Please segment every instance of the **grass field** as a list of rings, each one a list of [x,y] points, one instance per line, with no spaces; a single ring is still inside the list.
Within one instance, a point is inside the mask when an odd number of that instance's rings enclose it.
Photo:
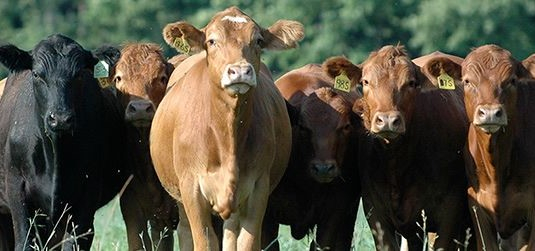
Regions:
[[[95,235],[91,251],[108,251],[119,250],[117,251],[127,250],[126,233],[120,210],[118,199],[114,199],[109,204],[97,211],[95,218]],[[375,250],[371,233],[368,227],[362,212],[362,208],[360,206],[355,227],[352,250],[361,251]],[[311,239],[306,237],[301,240],[294,240],[289,233],[289,227],[281,225],[279,233],[279,241],[281,246],[281,250],[288,251],[301,251],[308,250]]]

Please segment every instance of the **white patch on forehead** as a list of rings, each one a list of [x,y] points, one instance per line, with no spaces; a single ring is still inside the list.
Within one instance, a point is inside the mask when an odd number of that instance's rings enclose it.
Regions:
[[[226,16],[222,18],[223,21],[227,20],[228,21],[238,23],[246,23],[248,22],[246,18],[242,16]]]

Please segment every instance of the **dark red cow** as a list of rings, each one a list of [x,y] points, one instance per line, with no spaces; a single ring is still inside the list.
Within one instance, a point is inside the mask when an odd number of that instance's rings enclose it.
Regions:
[[[466,112],[470,122],[466,155],[466,165],[470,186],[468,190],[473,219],[477,223],[478,229],[476,233],[480,250],[498,250],[497,233],[506,240],[520,229],[527,235],[520,234],[520,240],[525,239],[524,243],[520,242],[516,248],[526,243],[529,238],[528,250],[535,250],[535,233],[532,227],[535,222],[533,215],[535,208],[535,146],[535,98],[535,88],[534,81],[521,63],[513,58],[509,51],[494,45],[484,45],[471,51],[462,63],[462,77],[464,86]]]
[[[278,79],[275,83],[285,98],[290,104],[290,115],[293,125],[292,151],[287,170],[280,183],[270,197],[263,227],[265,236],[263,236],[264,247],[272,242],[277,236],[279,224],[291,225],[292,236],[299,240],[317,227],[315,242],[311,243],[311,250],[322,248],[333,250],[350,250],[360,195],[360,187],[357,172],[356,161],[358,133],[363,128],[357,116],[351,111],[352,105],[358,96],[358,92],[353,88],[348,92],[334,89],[333,79],[324,73],[321,65],[311,64],[289,72]],[[360,72],[359,68],[353,66],[353,71]]]
[[[437,89],[421,71],[430,72],[436,79],[442,72],[454,77],[455,72],[449,72],[452,61],[444,57],[438,57],[425,64],[422,70],[411,61],[402,46],[386,46],[372,53],[360,67],[362,72],[363,97],[356,101],[352,111],[360,114],[368,133],[368,137],[362,137],[359,146],[359,174],[361,178],[363,206],[371,229],[378,233],[374,236],[377,249],[386,248],[400,250],[395,233],[399,233],[408,240],[410,250],[422,250],[423,241],[418,237],[425,234],[417,224],[423,225],[423,211],[426,215],[425,232],[437,232],[439,237],[433,247],[448,250],[457,250],[454,239],[462,242],[465,238],[464,232],[470,225],[466,195],[466,182],[462,152],[466,136],[468,123],[463,107],[462,90],[458,88],[454,91]],[[343,69],[330,69],[334,76]],[[335,57],[336,61],[347,61]]]

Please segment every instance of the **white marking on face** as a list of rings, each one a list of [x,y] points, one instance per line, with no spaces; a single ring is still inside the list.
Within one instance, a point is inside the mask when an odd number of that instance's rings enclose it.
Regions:
[[[222,18],[223,21],[227,20],[228,21],[238,23],[246,23],[248,22],[246,18],[241,16],[226,16]]]

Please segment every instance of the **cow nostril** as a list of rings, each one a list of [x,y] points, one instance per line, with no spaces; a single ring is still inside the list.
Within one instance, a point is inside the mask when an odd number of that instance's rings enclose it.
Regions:
[[[57,122],[55,114],[50,114],[48,117],[48,121],[51,126],[55,127],[57,124]]]
[[[228,69],[228,74],[231,75],[232,75],[236,74],[235,70],[234,70],[231,68]]]
[[[392,123],[393,126],[398,127],[401,123],[401,122],[400,118],[396,116],[396,117],[393,118],[391,123]]]
[[[251,67],[247,67],[245,73],[245,75],[251,75],[251,70],[252,72]]]
[[[382,118],[378,117],[377,117],[375,121],[376,124],[379,125],[379,126],[384,124],[384,120]]]
[[[499,118],[500,117],[501,117],[503,113],[502,110],[503,109],[498,109],[495,114],[495,117]]]
[[[135,111],[136,113],[136,109],[134,105],[130,104],[129,106],[128,104],[128,112],[134,113]]]
[[[154,107],[151,105],[150,105],[144,110],[148,113],[153,113],[154,111]]]
[[[478,109],[477,115],[480,117],[484,117],[486,114],[484,110],[482,109]]]

